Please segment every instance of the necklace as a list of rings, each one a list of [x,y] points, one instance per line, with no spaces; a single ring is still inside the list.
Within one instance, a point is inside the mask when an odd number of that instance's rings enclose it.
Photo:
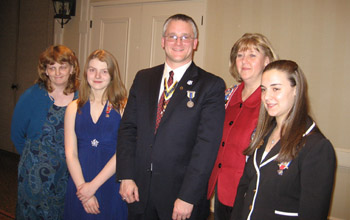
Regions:
[[[278,142],[280,138],[279,137],[275,137],[277,138],[271,140],[271,144],[273,145]]]
[[[271,134],[270,138],[271,140],[271,144],[273,145],[280,139],[279,134],[280,132],[275,128]]]

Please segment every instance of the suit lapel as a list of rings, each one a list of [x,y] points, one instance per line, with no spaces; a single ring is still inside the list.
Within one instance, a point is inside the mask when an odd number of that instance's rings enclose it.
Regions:
[[[196,84],[198,81],[198,69],[196,65],[192,62],[192,63],[186,71],[185,73],[179,82],[170,100],[162,118],[160,124],[164,123],[174,110],[176,107],[184,98],[187,99],[187,91],[191,90]]]
[[[263,154],[265,150],[268,139],[269,138],[271,134],[273,129],[272,128],[268,135],[264,138],[264,144],[258,149],[256,159],[256,163],[259,164],[260,167],[262,167],[267,164],[275,160],[277,155],[278,155],[281,147],[279,140],[276,144],[270,151],[262,161],[261,159]]]
[[[152,129],[154,132],[155,127],[155,123],[157,115],[158,99],[159,95],[160,85],[164,69],[164,64],[159,66],[154,70],[154,74],[152,74],[152,77],[150,81],[150,90],[148,99],[150,100],[149,107],[149,111],[150,115],[149,117],[150,121],[149,125],[150,123],[152,125]]]

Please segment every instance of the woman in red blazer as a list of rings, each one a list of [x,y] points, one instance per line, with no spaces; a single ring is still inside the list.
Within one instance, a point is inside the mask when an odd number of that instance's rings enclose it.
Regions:
[[[266,37],[260,34],[245,33],[234,45],[231,50],[230,61],[230,71],[233,76],[240,84],[226,90],[226,109],[222,140],[215,164],[210,177],[208,188],[208,200],[211,196],[216,188],[215,207],[215,220],[229,219],[234,202],[235,197],[238,184],[243,172],[246,160],[246,156],[242,153],[249,145],[253,131],[256,127],[259,113],[261,91],[260,87],[262,71],[267,64],[277,59],[277,57],[270,43]]]

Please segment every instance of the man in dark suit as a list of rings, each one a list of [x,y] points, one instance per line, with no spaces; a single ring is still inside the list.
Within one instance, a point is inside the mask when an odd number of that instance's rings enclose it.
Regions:
[[[162,46],[165,51],[165,64],[139,71],[136,76],[132,85],[128,101],[119,130],[117,152],[117,180],[121,181],[120,193],[124,200],[128,203],[129,219],[142,219],[146,220],[159,219],[206,219],[209,213],[209,203],[206,199],[207,183],[216,158],[218,147],[221,139],[224,117],[224,95],[225,85],[222,79],[209,73],[198,67],[192,62],[193,52],[198,46],[197,27],[192,18],[182,14],[177,14],[168,18],[163,26]]]

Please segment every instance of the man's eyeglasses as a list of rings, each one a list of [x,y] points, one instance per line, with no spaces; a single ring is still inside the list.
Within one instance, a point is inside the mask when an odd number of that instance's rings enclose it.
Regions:
[[[178,39],[184,43],[189,43],[195,38],[190,37],[192,36],[185,35],[181,36],[173,35],[169,35],[165,36],[165,37],[168,42],[177,42]]]

